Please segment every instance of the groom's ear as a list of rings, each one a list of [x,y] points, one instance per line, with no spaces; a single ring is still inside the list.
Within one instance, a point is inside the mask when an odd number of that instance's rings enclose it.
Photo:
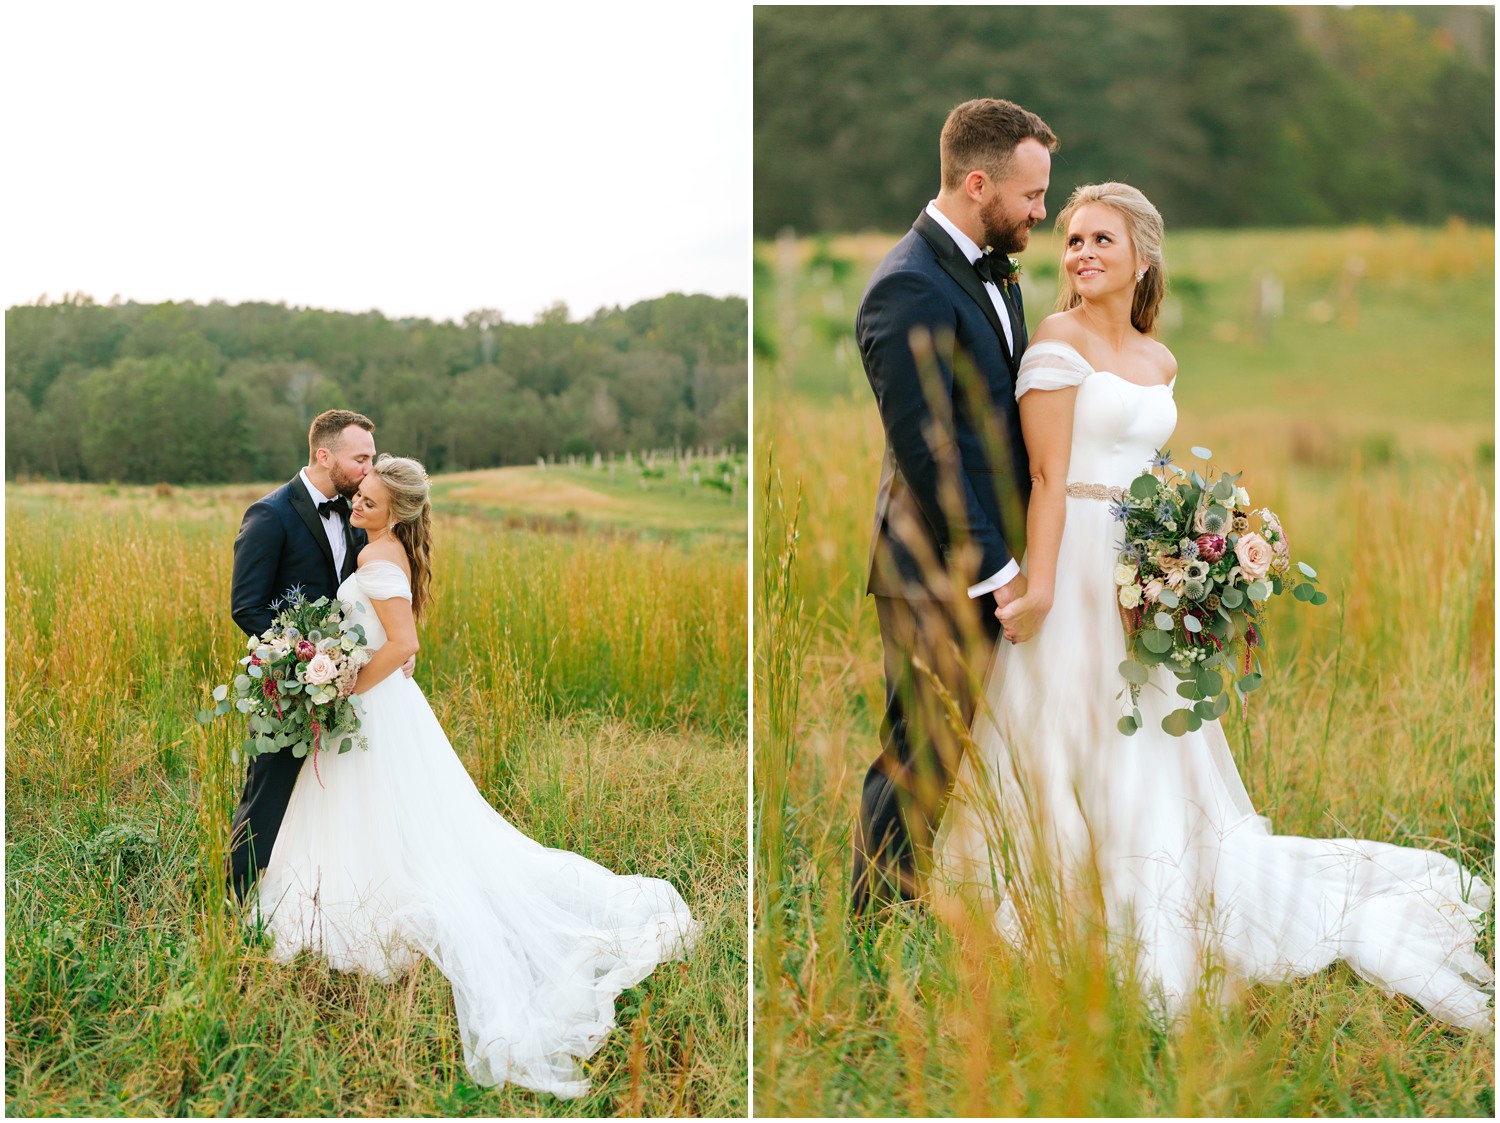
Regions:
[[[963,181],[966,195],[976,203],[982,203],[986,192],[992,186],[988,176],[982,169],[977,168],[968,172]]]

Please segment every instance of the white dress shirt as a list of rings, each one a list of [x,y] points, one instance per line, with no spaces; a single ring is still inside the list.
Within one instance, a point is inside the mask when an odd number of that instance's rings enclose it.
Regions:
[[[347,552],[344,525],[338,513],[331,510],[327,515],[320,518],[332,550],[336,576],[342,572]],[[313,500],[315,506],[331,500],[333,496],[325,496],[313,485],[304,467],[299,473],[300,478]]]
[[[984,255],[982,249],[938,209],[935,199],[927,204],[926,211],[950,236],[971,264]],[[999,571],[987,579],[968,587],[967,595],[971,599],[999,590],[1021,573],[1018,562],[1013,558]],[[984,286],[995,308],[1004,331],[1008,350],[1014,355],[1015,343],[1012,328],[1010,311],[997,285],[985,280]]]

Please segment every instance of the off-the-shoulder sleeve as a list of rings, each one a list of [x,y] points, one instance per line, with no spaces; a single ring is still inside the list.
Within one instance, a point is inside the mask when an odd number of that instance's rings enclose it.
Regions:
[[[366,563],[357,570],[358,585],[365,596],[374,601],[400,597],[409,601],[413,598],[409,581],[399,566],[392,562],[376,560]]]
[[[1058,340],[1045,340],[1029,346],[1023,356],[1016,383],[1015,394],[1018,400],[1029,390],[1055,390],[1081,384],[1094,370],[1078,351],[1070,345]]]

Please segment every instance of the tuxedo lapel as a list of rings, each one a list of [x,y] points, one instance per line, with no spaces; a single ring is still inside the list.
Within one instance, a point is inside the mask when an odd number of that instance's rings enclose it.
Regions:
[[[320,518],[306,487],[301,482],[300,475],[289,484],[289,498],[293,508],[307,528],[327,561],[329,572],[335,574],[335,582],[340,579],[335,569],[333,552]]]
[[[1029,342],[1027,331],[1022,290],[1019,283],[1012,283],[1004,290],[1015,311],[1013,322],[1016,332],[1017,344],[1014,353],[1017,357],[1024,352]]]
[[[999,340],[1003,351],[1010,355],[1010,351],[1006,346],[1006,334],[998,313],[978,273],[946,231],[924,210],[918,217],[912,228],[931,246],[941,266],[981,309],[989,321]]]

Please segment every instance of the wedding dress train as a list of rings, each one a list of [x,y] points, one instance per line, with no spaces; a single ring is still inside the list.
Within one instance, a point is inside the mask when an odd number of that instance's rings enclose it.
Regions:
[[[487,803],[458,759],[417,683],[397,672],[362,695],[367,748],[319,755],[316,775],[310,761],[302,768],[257,895],[276,959],[286,962],[304,948],[325,957],[333,968],[391,979],[425,954],[451,982],[466,1064],[477,1083],[510,1082],[565,1098],[588,1091],[578,1062],[596,1052],[614,1023],[614,999],[665,961],[685,956],[700,930],[676,888],[657,878],[616,875],[580,855],[543,846],[518,831]],[[372,650],[386,640],[372,601],[412,595],[405,574],[391,562],[369,562],[339,586],[338,597],[355,605],[351,620],[364,626]]]
[[[981,895],[1003,936],[1020,943],[1032,892],[1084,892],[1101,903],[1111,939],[1131,948],[1145,985],[1169,1012],[1198,990],[1224,982],[1268,982],[1316,973],[1338,958],[1385,992],[1408,995],[1441,1020],[1471,1029],[1492,1026],[1492,971],[1474,949],[1477,926],[1491,902],[1491,888],[1446,855],[1372,841],[1275,836],[1251,804],[1218,721],[1179,738],[1161,731],[1161,718],[1181,704],[1174,675],[1158,666],[1139,697],[1144,727],[1127,737],[1115,725],[1127,710],[1118,666],[1126,654],[1113,577],[1121,530],[1105,500],[1069,495],[1052,609],[1035,639],[1017,646],[1002,642],[994,660],[980,717],[935,844],[935,874],[952,890]],[[1046,340],[1026,351],[1016,393],[1078,385],[1068,483],[1127,487],[1172,433],[1177,418],[1171,385],[1141,385],[1090,367],[1075,348]]]

